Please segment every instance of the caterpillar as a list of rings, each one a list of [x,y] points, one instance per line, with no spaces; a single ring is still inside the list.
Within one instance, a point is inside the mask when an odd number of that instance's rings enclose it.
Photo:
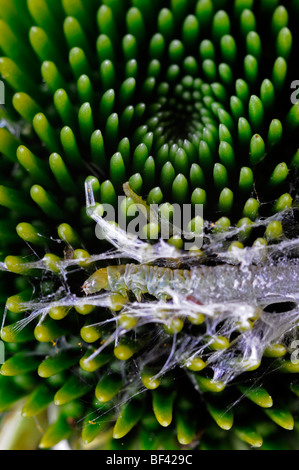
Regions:
[[[273,264],[271,256],[272,247],[267,247],[268,262],[254,264],[253,259],[260,250],[252,247],[246,264],[229,264],[229,254],[216,253],[219,260],[228,261],[223,264],[209,266],[203,264],[204,260],[201,251],[190,254],[169,245],[160,239],[154,246],[141,240],[137,237],[106,221],[99,213],[95,200],[92,185],[87,181],[85,186],[87,210],[89,214],[97,223],[104,232],[107,240],[117,249],[115,256],[135,260],[141,264],[127,263],[123,265],[111,266],[99,269],[84,282],[83,291],[88,295],[104,290],[120,294],[126,299],[129,292],[133,293],[139,303],[143,294],[149,294],[159,300],[166,300],[171,298],[171,293],[195,299],[202,302],[220,301],[251,301],[261,302],[274,294],[282,299],[294,295],[294,286],[299,285],[299,265],[294,256],[293,261],[285,259],[279,263]],[[140,203],[146,205],[130,188],[127,182],[124,186],[125,193]],[[175,268],[181,263],[186,264],[188,269]],[[287,247],[296,250],[298,242],[296,238],[295,245]],[[281,252],[285,248],[282,241]],[[164,267],[157,264],[162,261]],[[276,245],[274,250],[279,251]]]
[[[157,299],[166,300],[171,298],[171,292],[203,302],[220,301],[253,301],[264,303],[268,297],[275,295],[283,299],[294,296],[294,286],[299,285],[299,263],[289,262],[274,266],[251,266],[244,268],[239,266],[229,265],[192,267],[188,269],[174,269],[156,266],[130,264],[115,266],[109,266],[98,270],[85,281],[83,289],[86,294],[94,294],[104,289],[127,297],[128,292],[132,292],[139,303],[143,294],[149,294]]]

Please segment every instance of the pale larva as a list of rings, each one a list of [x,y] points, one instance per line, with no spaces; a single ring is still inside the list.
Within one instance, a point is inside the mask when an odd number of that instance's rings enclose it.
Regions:
[[[173,269],[156,266],[128,264],[117,266],[111,266],[97,270],[84,284],[83,289],[86,294],[93,294],[103,290],[118,293],[126,297],[129,292],[133,293],[139,302],[143,294],[149,294],[158,299],[165,300],[171,297],[171,291],[181,296],[191,296],[204,303],[219,301],[249,301],[258,304],[266,302],[269,297],[275,295],[283,300],[293,296],[295,286],[299,286],[299,264],[286,262],[276,266],[252,266],[244,268],[232,265],[204,266],[187,269]]]

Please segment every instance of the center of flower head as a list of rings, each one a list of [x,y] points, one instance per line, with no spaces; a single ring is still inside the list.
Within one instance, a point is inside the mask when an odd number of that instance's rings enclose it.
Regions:
[[[202,98],[199,88],[201,84],[201,79],[194,79],[191,75],[180,77],[181,74],[179,67],[175,65],[171,67],[171,72],[178,72],[180,78],[174,84],[162,83],[158,91],[161,96],[158,101],[157,105],[158,111],[156,115],[159,132],[163,135],[165,140],[171,146],[176,144],[178,146],[171,151],[175,154],[179,148],[183,147],[185,138],[196,143],[196,136],[198,141],[201,135],[200,132],[203,128],[203,124],[200,119],[205,115],[201,111],[203,108],[201,100]]]

